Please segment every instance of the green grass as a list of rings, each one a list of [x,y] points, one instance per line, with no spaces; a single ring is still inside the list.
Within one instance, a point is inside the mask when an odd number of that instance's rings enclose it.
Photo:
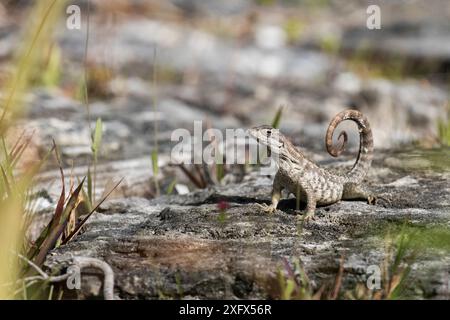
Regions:
[[[320,40],[319,44],[322,51],[331,55],[336,55],[338,54],[341,47],[341,43],[339,39],[335,36],[331,35],[326,35],[328,36],[323,36]]]
[[[61,60],[61,50],[58,45],[53,44],[50,48],[45,69],[41,76],[40,82],[46,87],[56,87],[59,85],[61,78],[61,67],[62,69]]]
[[[378,235],[384,243],[385,249],[385,257],[380,266],[382,274],[381,277],[381,289],[373,291],[360,284],[352,291],[345,292],[344,297],[350,299],[404,299],[411,298],[413,292],[421,292],[420,288],[415,285],[420,282],[411,275],[412,266],[421,258],[425,258],[429,255],[437,256],[450,253],[450,228],[444,225],[437,225],[429,226],[417,225],[407,222],[401,223],[392,223]]]
[[[277,111],[272,121],[272,122],[271,126],[276,129],[278,129],[280,125],[281,120],[284,108],[284,106],[280,106],[277,110]]]
[[[177,180],[178,179],[174,178],[167,187],[166,192],[167,195],[171,195],[173,192],[177,183]]]
[[[386,237],[400,241],[408,244],[408,248],[417,252],[424,253],[430,253],[430,250],[442,250],[446,252],[450,252],[450,227],[443,225],[426,226],[422,225],[414,225],[410,223],[404,223],[400,225],[396,224],[389,225],[386,230]]]
[[[255,0],[255,2],[257,5],[264,6],[268,6],[276,4],[277,0]]]
[[[95,170],[100,152],[102,136],[102,121],[98,119],[92,138],[92,150],[94,170],[94,177],[88,169],[88,179],[84,178],[70,190],[65,190],[65,176],[61,164],[61,160],[55,142],[44,157],[27,166],[22,165],[22,159],[31,142],[32,134],[24,133],[15,139],[10,136],[9,130],[17,116],[22,113],[22,98],[36,83],[36,74],[41,74],[41,80],[44,85],[55,86],[59,84],[61,55],[59,48],[52,46],[52,31],[65,4],[64,0],[46,1],[36,2],[30,11],[29,25],[25,29],[24,40],[13,63],[15,72],[9,84],[6,85],[7,98],[3,107],[0,123],[1,144],[0,149],[0,293],[0,299],[28,299],[61,297],[61,293],[55,294],[52,287],[44,280],[31,279],[36,273],[36,268],[42,265],[49,251],[72,240],[78,233],[87,220],[110,195],[120,182],[107,184],[100,199],[95,199]],[[32,191],[35,185],[35,177],[52,153],[59,165],[61,176],[61,191],[50,222],[43,228],[35,241],[31,242],[27,237],[27,231],[33,218],[36,198]],[[80,204],[88,203],[84,219],[77,219],[76,214]],[[43,56],[44,48],[53,48],[48,58]],[[88,180],[87,192],[84,184]],[[47,64],[42,63],[46,58]]]
[[[311,283],[306,273],[301,265],[300,259],[295,261],[292,267],[290,265],[287,260],[284,260],[284,268],[278,269],[277,274],[278,289],[277,298],[281,300],[307,300],[316,299],[320,298],[321,294],[320,292],[314,293]]]
[[[158,78],[157,61],[157,51],[155,47],[153,58],[152,88],[152,99],[153,111],[155,115],[154,127],[153,134],[153,139],[154,145],[153,149],[151,153],[152,169],[153,180],[155,192],[155,195],[158,196],[160,195],[160,187],[158,178],[159,170],[159,163],[158,165],[159,154],[158,137],[159,129],[158,120],[156,116],[157,112],[158,97],[157,93],[158,87],[157,88],[158,81],[157,83]]]
[[[29,244],[26,240],[25,234],[33,213],[33,206],[31,192],[34,178],[50,153],[43,159],[26,168],[19,167],[20,161],[30,142],[29,138],[24,134],[17,138],[11,140],[9,130],[17,116],[23,112],[22,98],[29,89],[33,81],[33,76],[40,67],[39,63],[43,58],[44,48],[49,46],[51,31],[57,20],[65,1],[38,1],[30,10],[30,18],[26,27],[22,44],[16,53],[12,63],[14,73],[9,82],[5,85],[6,97],[0,120],[0,132],[2,144],[0,159],[1,174],[0,187],[0,299],[15,298],[19,287],[23,298],[28,298],[25,284],[19,282],[25,270],[19,254],[28,252]]]
[[[101,118],[97,118],[96,125],[94,131],[92,135],[92,142],[91,147],[93,158],[93,165],[94,171],[93,178],[90,177],[90,171],[88,171],[88,178],[92,183],[92,187],[90,188],[89,197],[91,204],[95,202],[96,187],[97,173],[97,168],[98,158],[100,151],[103,133],[103,124]]]
[[[23,110],[21,103],[21,98],[31,85],[35,74],[39,73],[40,63],[45,59],[43,55],[46,48],[50,47],[51,26],[55,25],[62,8],[65,4],[64,0],[59,1],[54,0],[50,2],[46,1],[42,1],[35,4],[30,13],[30,18],[26,27],[26,31],[23,37],[23,41],[13,61],[14,73],[9,83],[7,83],[5,88],[7,93],[0,120],[0,125],[1,133],[4,134],[15,117],[19,115]]]
[[[450,111],[449,113],[446,120],[439,119],[438,124],[438,136],[441,143],[446,146],[450,146]]]
[[[313,286],[299,260],[294,261],[293,266],[284,259],[284,268],[278,269],[276,278],[277,282],[276,288],[270,293],[273,298],[286,300],[333,299],[345,299],[386,300],[403,299],[411,297],[411,292],[418,292],[414,286],[416,281],[411,274],[412,268],[419,258],[429,254],[448,254],[450,250],[450,228],[446,226],[418,226],[407,223],[390,225],[378,234],[384,253],[384,257],[378,264],[380,271],[380,288],[371,290],[367,287],[365,279],[358,283],[352,289],[343,289],[342,284],[345,277],[343,266],[345,261],[343,257],[333,282],[325,281],[317,288]],[[380,242],[376,242],[379,249]]]
[[[304,28],[304,24],[302,22],[298,17],[291,17],[286,20],[283,25],[283,28],[285,32],[287,39],[288,42],[292,44],[298,42],[300,39]]]

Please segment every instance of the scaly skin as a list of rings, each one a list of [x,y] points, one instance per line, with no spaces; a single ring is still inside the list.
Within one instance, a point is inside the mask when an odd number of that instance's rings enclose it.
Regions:
[[[354,110],[345,110],[336,115],[331,121],[326,134],[326,143],[327,151],[336,158],[345,148],[347,141],[347,135],[345,131],[341,132],[338,139],[342,142],[338,148],[332,146],[332,139],[335,129],[342,121],[351,120],[357,124],[360,134],[360,146],[357,159],[352,169],[346,175],[336,175],[317,165],[310,160],[283,135],[276,129],[266,126],[261,126],[250,129],[248,133],[260,143],[269,147],[271,151],[278,155],[278,170],[275,176],[273,185],[271,205],[264,208],[267,212],[271,213],[275,211],[281,197],[281,192],[284,188],[307,203],[305,220],[313,219],[316,205],[328,205],[342,200],[363,199],[373,204],[375,199],[361,184],[371,164],[373,156],[373,142],[372,133],[368,120],[361,112]]]

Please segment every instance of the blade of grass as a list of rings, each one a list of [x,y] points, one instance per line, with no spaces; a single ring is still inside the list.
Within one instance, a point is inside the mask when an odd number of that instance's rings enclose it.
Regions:
[[[219,183],[222,179],[223,179],[225,175],[225,171],[224,164],[217,163],[215,164],[216,168],[216,178]]]
[[[85,177],[71,195],[68,202],[63,211],[59,219],[59,221],[55,219],[55,223],[53,227],[49,231],[49,233],[39,248],[39,251],[34,259],[34,263],[41,266],[44,261],[46,256],[51,249],[53,249],[58,240],[65,228],[70,212],[76,207],[77,201],[85,180]]]
[[[84,52],[83,62],[84,66],[84,75],[83,73],[84,81],[84,101],[87,113],[87,119],[89,128],[89,132],[92,132],[91,123],[91,118],[89,101],[88,88],[89,77],[88,68],[88,50],[89,46],[90,24],[90,0],[87,0],[87,21]]]
[[[272,127],[276,129],[280,127],[279,126],[281,119],[284,107],[285,106],[280,106],[277,111],[275,116],[272,122]]]
[[[51,225],[52,225],[56,215],[58,214],[58,210],[62,210],[60,207],[60,203],[61,201],[63,206],[65,200],[65,196],[58,200],[58,203],[53,216],[51,220],[47,225],[40,233],[37,239],[34,243],[30,245],[30,247],[27,251],[27,257],[31,260],[38,252],[40,247],[47,236]],[[31,172],[37,172],[42,164],[46,161],[51,153],[55,150],[56,155],[58,163],[60,164],[58,155],[56,149],[56,144],[53,140],[53,146],[50,150],[40,162],[33,168],[32,168]],[[64,185],[65,187],[63,174],[61,166],[60,167],[62,178],[62,192],[65,194]],[[31,216],[29,220],[31,223]]]
[[[203,170],[202,172],[200,165],[198,165],[194,164],[194,168],[198,176],[203,187],[204,188],[208,187],[207,186],[207,183],[203,174]]]
[[[92,142],[92,150],[94,157],[94,161],[97,162],[100,147],[101,147],[102,136],[103,130],[103,126],[101,118],[98,118],[96,122]]]
[[[5,187],[6,192],[8,197],[10,197],[12,196],[11,187],[9,182],[5,171],[3,167],[4,166],[1,166],[2,178],[4,182],[3,184]]]
[[[59,154],[56,145],[56,143],[53,139],[53,144],[55,152],[55,156],[59,167],[61,180],[61,191],[60,195],[55,211],[54,217],[55,221],[59,221],[61,217],[63,211],[65,200],[65,182],[64,171],[63,171],[61,163]]]
[[[11,152],[10,156],[11,160],[11,164],[13,167],[16,166],[16,165],[21,158],[23,154],[28,147],[31,142],[33,134],[31,134],[26,140],[19,145],[18,145],[17,149],[15,149]]]
[[[178,179],[174,178],[167,188],[166,190],[166,194],[168,195],[172,194],[174,189],[177,182],[177,180]]]
[[[195,185],[199,188],[203,188],[201,183],[196,176],[191,173],[184,165],[185,164],[178,164],[179,167],[183,172],[190,180]]]
[[[337,274],[336,276],[333,290],[329,298],[331,299],[329,300],[336,300],[338,297],[338,295],[342,285],[342,281],[344,270],[344,256],[341,256],[338,273]]]
[[[122,178],[107,192],[103,194],[105,194],[101,199],[95,206],[85,217],[82,221],[78,223],[74,230],[67,237],[61,244],[65,244],[71,240],[80,230],[89,218],[100,206],[109,196],[120,184],[123,180],[123,178]]]
[[[96,124],[92,140],[92,150],[94,158],[94,165],[93,180],[93,184],[91,196],[91,202],[95,202],[96,186],[96,178],[98,157],[100,150],[102,138],[103,128],[102,122],[101,118],[97,118]]]
[[[21,134],[17,139],[15,143],[11,149],[10,154],[10,156],[14,153],[17,148],[24,137],[25,135],[25,130],[23,130]],[[1,138],[4,139],[4,137]]]
[[[11,107],[12,102],[14,98],[19,85],[19,82],[25,72],[25,68],[26,68],[32,52],[35,47],[39,37],[50,14],[54,6],[57,2],[57,0],[53,0],[48,7],[43,16],[39,24],[29,47],[23,59],[19,64],[17,75],[13,81],[12,87],[10,91],[4,107],[2,114],[0,118],[0,125],[2,124],[7,113]]]
[[[158,157],[158,151],[157,149],[153,149],[151,153],[152,166],[153,176],[155,186],[156,194],[159,195],[158,172],[159,174]]]
[[[90,167],[88,167],[87,178],[87,194],[84,193],[86,193],[83,189],[83,192],[91,204],[93,200],[92,180],[91,171],[90,172]]]
[[[49,51],[46,63],[46,67],[41,77],[41,81],[44,86],[49,87],[54,87],[58,86],[61,76],[61,51],[59,47],[53,42],[49,47]]]
[[[160,194],[160,189],[157,174],[158,176],[158,139],[159,125],[158,120],[156,116],[154,124],[154,148],[151,155],[152,161],[153,173],[153,177],[155,188],[156,195],[159,196]],[[153,60],[152,89],[152,95],[153,113],[157,116],[157,105],[158,101],[157,84],[157,49],[155,46],[154,51]]]

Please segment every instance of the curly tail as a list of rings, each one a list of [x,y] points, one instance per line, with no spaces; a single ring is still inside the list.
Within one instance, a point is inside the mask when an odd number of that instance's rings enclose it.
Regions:
[[[365,116],[360,112],[356,110],[346,110],[337,114],[331,121],[328,127],[326,135],[326,146],[328,153],[334,157],[339,156],[345,149],[347,142],[347,134],[345,131],[341,131],[338,137],[340,144],[338,147],[333,147],[333,135],[336,128],[342,121],[351,120],[357,124],[360,135],[360,143],[358,155],[355,163],[352,169],[347,174],[345,177],[347,181],[345,182],[356,183],[360,183],[364,178],[370,168],[373,157],[373,137],[369,122]]]

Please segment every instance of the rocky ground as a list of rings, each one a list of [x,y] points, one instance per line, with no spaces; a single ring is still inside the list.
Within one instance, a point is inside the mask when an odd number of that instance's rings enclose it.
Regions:
[[[70,255],[92,256],[106,261],[116,273],[115,294],[121,299],[192,298],[277,298],[280,294],[276,279],[277,270],[299,259],[315,290],[334,281],[343,256],[344,280],[341,290],[342,297],[367,279],[367,266],[382,264],[386,254],[384,233],[390,228],[404,224],[423,230],[450,226],[449,148],[439,145],[438,123],[447,117],[450,55],[448,43],[450,9],[446,1],[381,2],[383,27],[376,32],[365,29],[366,1],[330,2],[325,5],[255,5],[255,1],[176,1],[168,2],[112,1],[112,6],[93,0],[90,24],[88,59],[90,83],[89,115],[75,88],[82,76],[86,25],[80,30],[67,30],[62,23],[56,30],[57,44],[62,53],[61,82],[58,86],[34,88],[25,98],[28,113],[17,125],[34,133],[32,158],[45,153],[54,138],[60,149],[66,175],[84,176],[91,161],[89,118],[93,127],[98,117],[104,122],[102,150],[97,172],[98,186],[103,186],[109,178],[125,178],[120,187],[89,221],[84,232],[70,243],[55,250],[48,258],[46,267],[59,270]],[[204,128],[245,128],[271,122],[280,105],[284,105],[280,128],[313,159],[328,167],[350,166],[356,154],[348,151],[342,159],[336,160],[324,154],[324,137],[329,120],[338,112],[349,107],[361,110],[369,119],[374,133],[375,161],[366,181],[373,191],[387,199],[373,206],[362,202],[343,202],[317,209],[317,220],[305,225],[298,221],[293,198],[283,201],[275,215],[265,215],[257,204],[269,201],[271,181],[252,167],[239,174],[231,168],[220,184],[199,190],[177,167],[171,165],[172,131],[179,128],[193,129],[195,120],[202,120]],[[428,249],[414,261],[407,293],[415,297],[448,298],[448,250]],[[19,38],[23,10],[0,6],[0,68],[7,71],[8,62]],[[54,208],[59,194],[59,171],[51,160],[40,177],[37,190],[41,196],[35,229],[39,228]],[[101,280],[94,272],[83,278],[82,290],[68,295],[89,299],[100,294]],[[159,181],[162,195],[175,177],[177,182],[173,194],[156,197],[154,178]],[[156,142],[159,150],[158,173],[153,173],[150,155]],[[349,141],[353,152],[358,142],[355,128],[347,127],[352,134]],[[230,206],[220,215],[218,205],[222,201]],[[77,1],[85,9],[86,1]]]
[[[304,224],[298,218],[293,198],[281,202],[279,209],[272,215],[265,214],[257,204],[270,201],[271,179],[252,174],[242,183],[197,191],[181,196],[164,196],[151,200],[136,197],[109,201],[91,220],[86,231],[71,243],[55,251],[47,260],[49,268],[61,268],[73,255],[99,257],[112,266],[116,276],[115,294],[122,299],[133,298],[149,299],[162,298],[193,298],[197,299],[276,298],[281,296],[276,278],[277,270],[283,270],[283,258],[292,264],[299,258],[316,291],[324,283],[333,283],[340,265],[340,258],[344,257],[344,281],[342,294],[353,289],[356,283],[364,284],[368,277],[367,268],[372,265],[381,265],[387,255],[383,235],[389,227],[405,224],[419,228],[428,228],[439,225],[448,225],[450,217],[449,180],[448,164],[449,150],[438,153],[434,160],[425,154],[378,152],[373,168],[367,180],[373,191],[390,201],[373,206],[360,202],[343,202],[317,209],[317,220]],[[430,249],[414,262],[407,296],[441,298],[448,298],[448,254]],[[101,276],[94,277],[86,277],[80,297],[87,298],[101,294]],[[433,172],[423,168],[429,161],[446,162],[446,171]],[[229,206],[222,219],[217,204],[224,200]]]

